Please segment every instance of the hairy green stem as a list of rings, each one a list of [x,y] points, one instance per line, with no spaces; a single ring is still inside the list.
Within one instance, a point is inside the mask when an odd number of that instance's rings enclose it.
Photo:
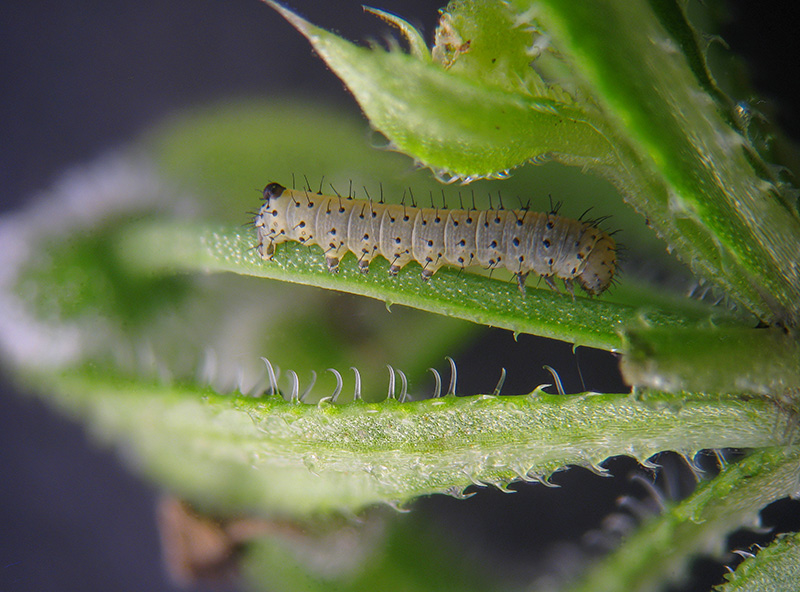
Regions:
[[[90,416],[97,432],[126,443],[152,475],[189,499],[231,507],[249,507],[262,513],[297,515],[358,508],[378,502],[397,503],[435,492],[458,494],[470,484],[494,484],[501,487],[516,479],[547,479],[551,473],[571,464],[596,467],[609,456],[627,454],[643,461],[659,451],[673,449],[689,456],[704,448],[772,446],[784,442],[786,417],[776,405],[765,399],[662,393],[599,395],[549,395],[539,390],[527,396],[453,396],[403,403],[390,399],[380,403],[321,404],[311,405],[288,402],[277,395],[263,398],[219,395],[203,387],[116,379],[99,372],[67,372],[51,377],[35,376],[35,384],[51,389],[66,408]]]
[[[722,554],[727,534],[738,528],[758,525],[758,512],[766,505],[781,498],[800,494],[800,447],[787,448],[769,448],[755,452],[739,462],[729,466],[716,478],[701,484],[695,492],[685,500],[666,509],[664,513],[645,524],[616,551],[588,573],[581,583],[569,592],[616,592],[621,590],[643,592],[659,590],[665,580],[677,579],[686,573],[688,562],[698,554]]]
[[[765,549],[758,550],[754,556],[749,557],[738,567],[734,573],[728,575],[726,583],[718,588],[718,592],[792,592],[796,590],[800,581],[800,534],[785,534],[780,536]]]

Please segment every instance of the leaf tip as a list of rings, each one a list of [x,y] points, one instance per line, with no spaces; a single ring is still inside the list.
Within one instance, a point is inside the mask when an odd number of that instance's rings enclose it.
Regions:
[[[309,22],[279,3],[274,0],[261,0],[266,4],[278,12],[282,16],[301,33],[308,38],[312,34],[312,30],[316,27]]]

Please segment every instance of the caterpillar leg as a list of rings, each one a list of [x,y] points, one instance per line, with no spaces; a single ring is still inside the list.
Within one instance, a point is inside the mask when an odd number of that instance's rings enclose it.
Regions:
[[[398,263],[399,257],[394,257],[394,258],[391,263],[388,272],[388,274],[393,277],[397,276],[398,273],[401,268],[401,266],[396,264]]]
[[[359,257],[358,263],[358,267],[359,271],[363,274],[367,274],[369,271],[370,259],[366,258],[366,253],[364,253],[360,259]]]
[[[256,249],[261,258],[267,260],[272,259],[275,251],[274,243],[271,240],[265,243],[262,239],[256,247]]]
[[[326,256],[325,261],[326,259],[326,263],[329,273],[338,273],[339,269],[339,264],[340,260],[336,257]]]
[[[575,294],[573,282],[572,280],[566,279],[565,281],[564,279],[565,288],[572,298],[573,302],[575,299]]]
[[[529,272],[524,273],[519,273],[515,274],[517,281],[518,287],[522,296],[526,295],[525,283],[528,276]]]
[[[423,281],[427,281],[441,268],[441,263],[428,260],[422,270],[421,275]]]
[[[421,274],[423,281],[427,281],[441,268],[443,263],[442,253],[437,254],[435,259],[430,255],[425,257]]]
[[[557,293],[561,293],[558,287],[554,281],[552,276],[543,276],[543,278],[547,284],[551,289]]]
[[[421,274],[422,280],[426,282],[433,276],[437,268],[433,264],[433,259],[430,257],[425,257],[425,264],[422,269]]]

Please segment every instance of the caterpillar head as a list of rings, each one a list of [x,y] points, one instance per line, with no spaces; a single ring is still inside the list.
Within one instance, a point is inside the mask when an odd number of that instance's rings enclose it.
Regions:
[[[277,183],[273,182],[266,185],[262,192],[264,201],[266,201],[265,205],[269,205],[270,200],[279,198],[287,188]]]
[[[285,206],[280,205],[280,198],[287,189],[278,183],[269,183],[262,192],[264,203],[254,220],[254,225],[257,231],[259,241],[257,247],[258,251],[262,258],[269,259],[274,253],[274,245],[285,241]]]
[[[613,239],[608,235],[603,233],[590,252],[583,270],[576,280],[583,289],[590,295],[598,295],[605,291],[611,284],[616,268],[616,245]]]

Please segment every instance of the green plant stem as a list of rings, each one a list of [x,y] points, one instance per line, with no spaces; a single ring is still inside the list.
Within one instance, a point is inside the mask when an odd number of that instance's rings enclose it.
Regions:
[[[628,178],[640,180],[626,191],[632,204],[650,219],[651,224],[685,259],[766,321],[795,324],[800,318],[800,271],[795,263],[800,259],[800,223],[795,212],[789,211],[769,179],[759,178],[762,167],[752,164],[752,150],[738,129],[732,129],[724,106],[705,94],[694,71],[664,27],[670,16],[662,10],[656,16],[650,3],[612,0],[582,4],[561,0],[547,0],[537,3],[539,23],[549,32],[612,120],[618,121],[616,141]],[[530,7],[528,0],[515,1],[520,10]]]
[[[698,554],[722,554],[726,536],[737,528],[758,525],[758,512],[767,504],[790,495],[798,495],[800,485],[800,447],[787,448],[769,448],[755,452],[739,462],[729,466],[715,479],[702,483],[694,493],[685,500],[665,510],[663,514],[652,519],[626,540],[620,548],[590,571],[578,586],[571,588],[569,592],[644,592],[660,590],[665,580],[676,580],[686,573],[688,562]]]
[[[710,330],[637,328],[626,335],[626,354],[619,365],[628,384],[673,391],[682,390],[712,392],[751,393],[797,401],[800,390],[800,344],[780,329],[744,329],[727,327]]]
[[[720,592],[793,592],[797,590],[800,579],[800,534],[785,534],[780,536],[766,548],[757,551],[756,555],[746,558],[733,574],[726,576],[726,583],[714,589]]]
[[[664,393],[597,395],[549,395],[539,390],[527,396],[445,397],[420,401],[307,405],[289,402],[277,395],[260,398],[216,394],[206,387],[115,379],[99,369],[30,377],[31,383],[55,393],[53,399],[69,411],[88,418],[98,434],[125,445],[143,467],[162,484],[199,505],[208,504],[223,509],[250,509],[265,514],[300,516],[339,510],[354,511],[374,502],[401,503],[423,494],[450,492],[457,495],[471,484],[493,484],[502,487],[517,479],[543,479],[570,464],[596,467],[609,456],[628,454],[642,462],[659,451],[670,449],[689,455],[706,448],[774,446],[783,443],[785,417],[779,407],[765,399]]]
[[[580,345],[617,350],[623,345],[621,334],[626,327],[644,322],[651,326],[674,327],[728,323],[741,324],[740,320],[710,308],[638,306],[578,296],[574,299],[566,294],[530,287],[524,298],[515,285],[454,269],[443,268],[428,282],[421,281],[418,265],[409,265],[395,277],[388,276],[388,263],[380,257],[372,262],[369,275],[358,273],[353,258],[345,256],[339,274],[330,274],[325,267],[321,250],[292,243],[280,244],[279,251],[271,261],[262,261],[253,247],[255,240],[254,233],[200,223],[156,222],[132,226],[121,236],[118,251],[133,269],[153,271],[228,271],[334,289],[384,300],[388,305],[399,304],[518,332],[560,339]]]

